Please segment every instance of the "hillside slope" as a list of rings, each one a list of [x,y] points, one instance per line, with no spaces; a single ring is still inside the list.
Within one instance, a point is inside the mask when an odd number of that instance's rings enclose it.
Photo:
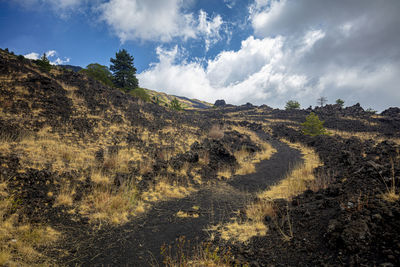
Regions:
[[[378,116],[364,111],[360,105],[344,108],[334,104],[314,109],[282,111],[265,106],[259,107],[248,105],[180,112],[152,103],[147,103],[74,72],[53,67],[49,72],[43,72],[31,61],[0,50],[0,266],[75,266],[79,265],[180,266],[355,266],[400,266],[400,191],[400,108],[390,108]],[[322,119],[329,135],[307,136],[302,133],[302,124],[312,111]]]
[[[67,252],[90,236],[95,234],[98,230],[123,224],[144,213],[155,203],[166,200],[185,197],[195,191],[206,181],[213,183],[218,181],[219,170],[234,170],[240,167],[233,154],[245,147],[252,149],[244,152],[251,157],[265,148],[246,135],[233,130],[219,131],[215,137],[208,136],[212,125],[220,125],[219,117],[206,119],[207,114],[196,114],[189,112],[175,112],[161,106],[144,102],[77,73],[53,67],[50,72],[43,72],[30,60],[0,51],[0,133],[1,213],[0,232],[10,233],[0,240],[1,264],[30,264],[44,262],[49,264],[60,263],[83,251]],[[38,234],[37,238],[22,238],[33,231]],[[57,248],[53,245],[57,239]],[[13,240],[19,240],[15,245]]]
[[[161,105],[165,105],[169,106],[172,100],[176,98],[182,104],[183,108],[188,109],[205,109],[210,108],[214,105],[200,100],[194,99],[190,99],[185,97],[179,96],[170,95],[165,93],[152,90],[148,89],[145,89],[148,94],[150,95],[151,99],[158,99]]]

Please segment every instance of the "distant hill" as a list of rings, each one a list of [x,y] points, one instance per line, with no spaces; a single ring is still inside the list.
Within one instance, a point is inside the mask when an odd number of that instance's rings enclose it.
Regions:
[[[67,65],[58,65],[59,67],[70,70],[77,72],[78,72],[83,69],[83,68],[79,66]]]
[[[185,109],[205,109],[209,108],[213,106],[212,104],[207,102],[195,99],[190,99],[186,97],[171,95],[167,94],[163,92],[158,92],[153,90],[147,89],[145,89],[146,91],[150,96],[153,101],[157,96],[159,100],[161,105],[165,105],[165,104],[169,105],[171,101],[175,98],[177,98],[183,105]]]

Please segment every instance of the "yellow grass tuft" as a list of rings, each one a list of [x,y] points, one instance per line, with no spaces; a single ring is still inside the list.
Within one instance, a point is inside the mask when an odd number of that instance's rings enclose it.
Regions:
[[[258,195],[259,198],[264,199],[280,199],[278,198],[290,199],[306,190],[308,183],[316,179],[315,178],[313,171],[317,166],[323,166],[317,154],[310,148],[304,146],[298,143],[291,143],[285,140],[281,140],[287,143],[292,147],[300,150],[303,156],[304,162],[295,167],[285,178],[276,185],[272,186],[267,190]]]
[[[236,221],[229,223],[222,226],[217,226],[219,227],[213,229],[213,230],[217,229],[220,233],[222,239],[227,241],[229,240],[244,243],[248,242],[251,237],[258,236],[262,236],[266,235],[268,229],[266,225],[262,222],[248,221],[241,223]]]
[[[91,175],[91,181],[96,184],[105,186],[111,184],[111,182],[110,178],[106,175],[104,175],[101,171],[97,170],[98,171],[93,171]]]
[[[274,148],[268,143],[260,139],[260,137],[254,132],[242,127],[234,126],[233,125],[232,129],[237,131],[250,137],[251,140],[259,146],[261,147],[261,151],[252,154],[247,151],[246,147],[244,147],[240,150],[235,152],[234,155],[237,160],[239,164],[239,168],[236,171],[235,175],[244,175],[252,173],[256,171],[255,165],[261,161],[270,159],[273,154],[276,153],[276,149]]]
[[[376,143],[377,143],[388,140],[389,141],[395,142],[396,144],[400,145],[400,138],[388,138],[382,137],[380,133],[378,132],[353,132],[343,131],[332,129],[328,129],[331,134],[338,135],[343,138],[348,139],[354,137],[356,137],[363,141],[372,140]]]
[[[284,198],[288,200],[304,191],[308,188],[309,183],[315,180],[313,172],[314,169],[322,164],[318,156],[313,150],[298,143],[290,143],[286,140],[282,140],[294,148],[298,149],[302,152],[304,163],[297,166],[280,182],[276,185],[261,193],[258,196],[259,201],[248,205],[245,209],[247,220],[240,222],[236,220],[227,224],[218,226],[213,229],[220,232],[222,240],[232,240],[242,242],[247,242],[252,236],[261,236],[266,235],[268,229],[264,222],[264,218],[269,215],[272,219],[276,217],[276,213],[273,200]],[[284,239],[288,240],[292,237],[290,217],[288,211],[287,218],[289,226],[289,234],[284,233],[283,230],[278,227]]]
[[[9,214],[13,205],[13,198],[9,196],[6,190],[6,184],[4,181],[0,183],[0,266],[32,266],[39,262],[45,262],[48,260],[45,256],[38,252],[37,248],[50,245],[59,239],[60,233],[49,227],[36,226],[26,223],[22,223],[18,216],[15,214]]]
[[[160,180],[153,188],[148,191],[143,193],[142,195],[142,199],[149,202],[164,201],[170,199],[178,198],[183,198],[196,191],[197,190],[192,187],[185,187],[177,184],[173,185],[170,184],[163,179],[160,179]]]
[[[229,168],[225,168],[220,170],[217,172],[217,175],[218,179],[227,179],[232,177],[232,172]]]
[[[191,213],[185,212],[180,210],[180,211],[177,212],[176,216],[180,218],[198,218],[199,216],[199,214],[197,213]]]
[[[389,186],[385,183],[386,188],[386,192],[381,195],[382,198],[386,201],[390,202],[394,202],[400,199],[400,195],[397,191],[396,185],[395,172],[393,159],[391,159],[391,174],[392,178],[391,181],[391,185]]]
[[[209,138],[214,139],[222,139],[224,136],[224,131],[223,127],[222,127],[218,125],[213,125],[210,130],[208,134]]]
[[[61,187],[60,192],[57,197],[53,206],[55,206],[54,207],[63,205],[66,206],[72,206],[73,202],[73,197],[75,194],[75,188],[71,188],[69,184],[65,184]]]
[[[80,213],[89,217],[92,222],[108,223],[118,225],[127,222],[129,215],[134,215],[138,202],[138,195],[136,187],[132,183],[126,183],[120,186],[119,190],[113,190],[107,186],[98,186],[92,190],[92,192],[84,199],[80,205]]]

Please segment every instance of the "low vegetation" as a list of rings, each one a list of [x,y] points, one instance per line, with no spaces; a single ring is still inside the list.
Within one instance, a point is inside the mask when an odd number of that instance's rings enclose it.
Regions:
[[[289,100],[286,104],[285,106],[285,110],[293,110],[300,109],[300,103],[297,101],[293,100]]]
[[[303,134],[313,136],[322,135],[327,134],[327,133],[323,125],[324,122],[319,120],[318,116],[314,113],[311,113],[306,117],[306,121],[305,122],[301,124]]]
[[[298,143],[291,143],[286,140],[281,140],[302,152],[304,163],[294,167],[290,173],[277,184],[258,194],[258,201],[247,205],[244,218],[232,218],[233,221],[229,223],[212,227],[211,229],[219,232],[223,240],[227,240],[245,243],[255,236],[263,236],[267,234],[268,228],[265,224],[264,219],[268,217],[275,221],[277,212],[274,201],[278,199],[284,199],[291,200],[291,198],[311,188],[318,191],[317,185],[321,187],[327,186],[327,179],[322,184],[320,179],[316,179],[314,173],[314,169],[322,164],[317,154],[313,150]],[[285,232],[283,224],[290,226],[290,218],[288,210],[282,222],[275,222],[282,233],[283,238],[290,239],[290,227],[289,232]]]
[[[0,266],[31,266],[39,263],[45,265],[52,265],[52,260],[43,254],[46,246],[50,246],[56,242],[60,236],[60,233],[48,226],[34,225],[22,214],[18,214],[19,202],[7,189],[7,181],[1,176],[0,183]]]

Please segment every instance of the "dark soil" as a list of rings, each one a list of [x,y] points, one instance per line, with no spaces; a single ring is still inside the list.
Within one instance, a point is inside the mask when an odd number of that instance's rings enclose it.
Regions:
[[[148,266],[152,264],[162,264],[163,259],[160,253],[160,249],[164,244],[174,246],[177,239],[182,236],[194,244],[199,244],[210,237],[206,230],[213,225],[227,222],[233,217],[235,212],[239,211],[254,200],[253,191],[264,190],[270,185],[278,181],[300,160],[299,152],[290,148],[285,144],[276,141],[272,141],[273,146],[279,151],[269,160],[263,161],[256,166],[257,172],[249,175],[237,176],[227,183],[221,182],[214,185],[205,187],[183,199],[167,201],[156,205],[142,217],[134,220],[120,228],[109,229],[87,239],[91,242],[80,248],[73,257],[72,265],[77,264],[101,266],[101,265],[120,266]],[[180,211],[190,214],[198,214],[199,218],[180,218],[175,215]],[[199,210],[192,209],[198,205]]]

